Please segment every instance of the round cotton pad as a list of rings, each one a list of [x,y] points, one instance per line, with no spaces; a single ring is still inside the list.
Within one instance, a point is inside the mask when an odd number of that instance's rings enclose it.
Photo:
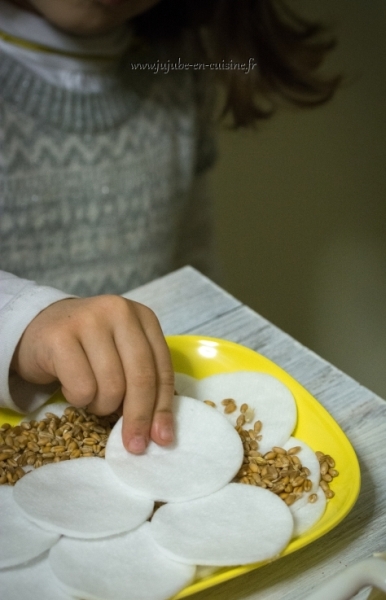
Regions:
[[[234,399],[238,409],[226,416],[234,426],[240,413],[240,406],[245,403],[252,411],[251,428],[256,420],[263,422],[261,431],[262,439],[259,443],[259,450],[263,453],[268,451],[274,446],[280,446],[287,441],[295,426],[297,417],[296,403],[290,390],[277,378],[265,373],[250,371],[238,371],[213,375],[199,380],[192,378],[183,378],[185,394],[200,400],[209,400],[214,402],[220,411],[225,410],[221,403],[225,399]],[[243,427],[248,428],[248,423]]]
[[[175,388],[178,395],[183,395],[195,398],[194,393],[199,379],[193,378],[193,377],[183,373],[175,372]]]
[[[293,519],[290,511],[284,502],[270,491],[249,485],[231,483],[214,494],[189,502],[164,505],[155,512],[150,524],[151,532],[155,541],[169,557],[190,564],[227,566],[252,563],[271,559],[279,555],[291,539],[293,528]]]
[[[175,429],[176,441],[172,446],[163,447],[151,442],[143,455],[133,455],[126,451],[122,442],[122,419],[116,424],[111,433],[106,448],[106,459],[117,476],[138,493],[158,501],[169,502],[177,502],[189,500],[210,494],[227,484],[236,475],[243,459],[243,449],[239,435],[223,415],[203,403],[188,397],[174,396]]]
[[[327,501],[323,490],[319,487],[316,493],[317,495],[317,501],[311,504],[308,500],[311,493],[306,494],[306,502],[301,504],[297,502],[290,506],[290,508],[294,521],[294,526],[293,537],[298,536],[310,529],[322,516],[325,510]]]
[[[21,564],[38,556],[44,552],[57,542],[60,535],[46,531],[35,524],[28,520],[24,513],[16,503],[13,497],[13,488],[9,486],[1,485],[0,490],[0,568],[6,568]]]
[[[61,401],[59,402],[53,402],[49,404],[46,404],[25,416],[22,420],[22,422],[27,421],[27,422],[35,420],[38,421],[42,420],[46,418],[46,413],[50,413],[55,415],[59,417],[59,418],[63,416],[65,409],[72,405],[65,401]]]
[[[0,571],[0,587],[2,600],[75,600],[75,597],[62,590],[60,582],[54,575],[48,561],[47,555],[29,562],[24,565]]]
[[[154,542],[149,531],[150,523],[145,523],[134,531],[104,539],[88,541],[62,538],[49,557],[52,568],[55,574],[72,593],[86,600],[167,600],[192,581],[196,568],[172,560],[165,556]]]
[[[142,524],[153,513],[154,501],[137,495],[116,477],[103,458],[89,457],[75,460],[49,464],[33,471],[17,482],[14,488],[14,499],[30,519],[46,528],[69,536],[85,538],[98,538],[130,530]]]

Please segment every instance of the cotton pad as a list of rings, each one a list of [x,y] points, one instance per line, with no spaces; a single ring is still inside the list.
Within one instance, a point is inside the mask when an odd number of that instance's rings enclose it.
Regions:
[[[0,571],[0,587],[2,600],[75,600],[75,596],[73,596],[61,589],[61,585],[58,579],[54,575],[48,561],[47,554],[23,565]]]
[[[155,512],[150,524],[150,529],[155,541],[169,557],[190,564],[226,566],[253,563],[275,558],[287,545],[291,538],[293,530],[293,518],[287,505],[273,493],[265,489],[242,484],[231,483],[215,493],[186,503],[173,503],[164,505]]]
[[[198,580],[203,579],[212,575],[217,571],[219,570],[219,567],[217,566],[201,565],[197,565],[196,570],[196,574],[195,578]]]
[[[49,554],[50,563],[55,574],[70,591],[85,600],[167,600],[192,581],[195,573],[195,567],[171,560],[164,554],[154,542],[149,532],[150,524],[146,523],[134,531],[100,540],[78,540],[67,538],[62,538],[55,549]]]
[[[21,564],[34,558],[43,553],[59,540],[59,535],[45,530],[28,520],[23,512],[16,503],[13,497],[13,488],[9,486],[3,485],[0,488],[0,569],[11,567]]]
[[[72,405],[65,401],[60,401],[58,402],[53,402],[48,405],[46,404],[37,409],[31,413],[30,413],[23,418],[22,422],[27,421],[31,421],[35,420],[38,421],[42,420],[46,418],[46,414],[47,412],[55,415],[60,418],[64,413],[65,409]]]
[[[234,399],[238,409],[226,416],[235,427],[241,405],[246,403],[251,411],[251,429],[255,420],[260,420],[262,424],[261,434],[262,438],[259,444],[259,450],[263,453],[268,451],[274,446],[280,446],[289,438],[296,424],[297,412],[295,400],[290,390],[277,378],[265,373],[250,371],[238,371],[234,372],[217,374],[202,379],[186,378],[182,379],[185,394],[200,400],[209,400],[214,402],[219,410],[223,412],[224,408],[220,403],[225,399]],[[243,428],[249,428],[247,423]]]
[[[183,395],[195,398],[196,396],[194,395],[197,384],[199,380],[193,377],[183,373],[175,372],[174,376],[175,378],[174,384],[178,395]]]
[[[126,451],[122,442],[122,419],[114,426],[106,446],[106,460],[119,478],[138,493],[157,501],[170,502],[186,501],[209,494],[219,489],[231,481],[238,471],[243,459],[243,450],[240,437],[230,423],[217,411],[203,403],[188,397],[174,396],[175,435],[176,439],[172,446],[162,447],[151,441],[144,455],[134,455]]]
[[[57,463],[51,463],[33,471],[17,482],[14,488],[14,499],[27,516],[36,523],[50,530],[73,537],[92,538],[102,537],[130,530],[139,526],[152,514],[154,504],[152,500],[137,495],[116,477],[103,458],[89,457]]]
[[[293,537],[301,535],[313,526],[323,515],[327,504],[326,497],[321,487],[319,487],[316,493],[317,497],[316,501],[313,504],[308,501],[310,495],[316,492],[310,492],[305,495],[306,502],[298,504],[298,501],[289,507],[291,511],[294,521],[294,526]]]

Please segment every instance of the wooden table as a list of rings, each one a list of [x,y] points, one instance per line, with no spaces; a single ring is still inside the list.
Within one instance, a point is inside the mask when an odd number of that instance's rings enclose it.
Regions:
[[[358,455],[362,477],[362,488],[357,503],[347,518],[331,532],[307,547],[264,567],[194,595],[194,600],[300,600],[307,597],[313,588],[354,562],[370,557],[372,553],[386,550],[386,402],[302,345],[190,267],[186,267],[126,294],[126,296],[150,306],[159,317],[165,335],[178,334],[197,334],[228,339],[258,351],[284,368],[319,400],[336,420],[348,436]],[[370,590],[363,590],[356,598],[367,598]]]

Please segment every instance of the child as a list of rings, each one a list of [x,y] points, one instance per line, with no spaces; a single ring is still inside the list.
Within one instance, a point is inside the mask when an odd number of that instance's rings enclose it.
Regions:
[[[211,76],[217,75],[225,90],[224,114],[232,115],[235,126],[254,124],[255,119],[269,117],[280,98],[298,105],[317,105],[331,98],[339,79],[321,80],[314,72],[333,43],[319,38],[323,30],[300,19],[283,4],[272,0],[41,0],[0,0],[0,102],[2,138],[0,169],[0,404],[26,413],[45,402],[59,381],[67,401],[102,415],[123,408],[123,441],[129,452],[143,453],[150,439],[164,446],[173,441],[172,399],[174,390],[171,360],[157,318],[148,307],[121,298],[119,294],[187,263],[210,275],[213,266],[211,208],[207,190],[207,173],[215,158],[213,127],[214,87]]]

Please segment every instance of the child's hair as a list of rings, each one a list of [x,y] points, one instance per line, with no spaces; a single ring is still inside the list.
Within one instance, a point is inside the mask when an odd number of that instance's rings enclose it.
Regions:
[[[326,55],[335,45],[335,40],[324,25],[308,21],[298,15],[281,0],[162,0],[152,8],[133,20],[136,34],[147,39],[175,38],[188,28],[200,37],[205,59],[214,62],[248,63],[250,58],[255,59],[259,66],[246,74],[240,69],[217,71],[225,86],[226,94],[223,116],[230,114],[236,127],[252,125],[257,119],[269,117],[275,110],[278,100],[283,100],[297,106],[308,107],[320,105],[331,98],[341,81],[341,76],[322,77],[317,72]]]

